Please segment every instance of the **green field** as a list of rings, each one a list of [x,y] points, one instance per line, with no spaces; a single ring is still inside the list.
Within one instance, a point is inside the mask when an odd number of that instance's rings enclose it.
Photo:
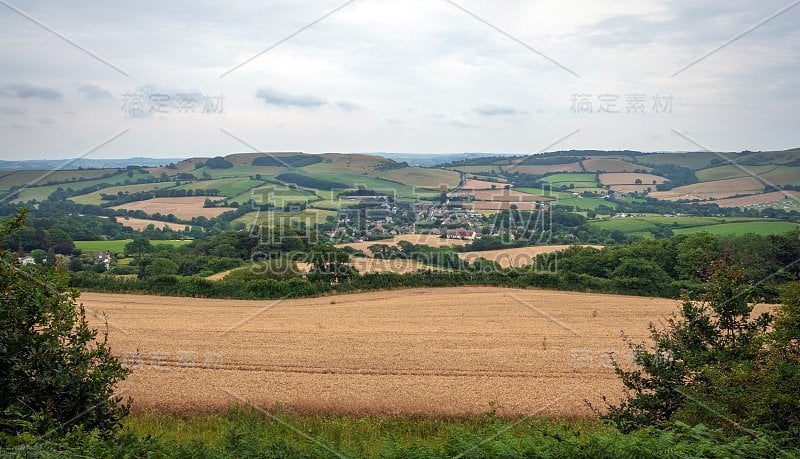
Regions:
[[[120,192],[125,193],[132,193],[148,191],[173,187],[176,182],[158,182],[154,183],[148,183],[108,187],[94,192],[82,195],[71,197],[70,200],[79,204],[90,205],[99,205],[104,202],[101,198],[101,194],[116,194]]]
[[[93,252],[106,251],[114,253],[122,253],[126,244],[132,242],[131,238],[123,240],[90,241],[75,241],[75,247],[85,252]],[[179,246],[188,244],[192,242],[192,240],[152,240],[151,245],[162,245]]]
[[[260,174],[264,179],[270,179],[279,174],[287,171],[287,168],[281,167],[243,165],[236,165],[232,167],[224,169],[216,169],[204,167],[190,171],[196,178],[201,178],[205,172],[213,178],[248,177],[255,177],[256,174]]]
[[[753,176],[759,176],[774,170],[780,166],[768,164],[769,165],[749,166],[745,166],[727,165],[700,170],[694,173],[701,182],[720,180],[731,178]]]
[[[48,184],[64,183],[68,185],[84,183],[78,180],[92,180],[107,174],[116,173],[120,169],[84,169],[82,170],[64,170],[50,171],[40,170],[4,171],[0,172],[0,190],[8,190],[12,187],[17,186],[24,186],[35,182],[33,186],[44,186]]]
[[[251,188],[228,199],[229,202],[238,202],[240,204],[252,199],[258,204],[268,204],[283,205],[283,203],[303,203],[307,201],[319,200],[319,196],[314,192],[330,196],[330,192],[316,190],[302,189],[269,183],[262,183],[262,185]]]
[[[245,177],[239,178],[230,178],[200,181],[188,183],[175,187],[175,189],[182,190],[201,190],[218,189],[220,196],[230,197],[238,195],[250,190],[265,183],[263,181],[250,179]]]
[[[596,188],[596,174],[586,173],[560,173],[541,178],[540,181],[550,183],[556,186],[568,185],[572,184],[576,187],[592,188]]]
[[[739,235],[749,233],[764,235],[782,234],[800,228],[800,225],[794,223],[782,221],[759,221],[755,222],[729,223],[690,228],[675,229],[674,234],[685,234],[698,231],[704,231],[716,235]]]
[[[611,230],[618,230],[628,234],[643,235],[664,226],[669,227],[676,234],[686,234],[694,232],[705,231],[714,234],[720,235],[754,233],[759,234],[782,234],[798,227],[799,225],[783,221],[742,217],[736,218],[710,217],[678,217],[647,216],[643,217],[629,217],[590,222],[593,227]]]
[[[23,190],[19,192],[19,197],[13,202],[26,202],[30,200],[35,199],[40,201],[45,199],[60,187],[64,189],[72,189],[76,190],[86,188],[92,186],[105,184],[114,185],[119,185],[124,184],[126,180],[134,184],[139,177],[149,177],[149,175],[140,174],[135,171],[132,176],[128,178],[128,172],[122,172],[112,176],[104,178],[79,182],[72,182],[58,185],[42,186],[34,186]]]
[[[558,200],[550,204],[557,206],[572,206],[577,210],[595,210],[599,206],[603,205],[614,208],[613,202],[597,197],[587,197],[583,198],[573,197],[568,198],[559,198]]]

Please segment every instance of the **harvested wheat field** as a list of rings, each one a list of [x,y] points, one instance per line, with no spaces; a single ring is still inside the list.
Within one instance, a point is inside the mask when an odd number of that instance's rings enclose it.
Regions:
[[[721,180],[697,183],[674,188],[675,189],[650,193],[650,196],[658,199],[669,200],[698,200],[721,199],[744,194],[752,194],[761,193],[764,189],[764,184],[757,178],[748,176]]]
[[[493,182],[484,180],[472,179],[467,179],[461,190],[490,190],[495,189],[502,188],[508,184],[499,182]]]
[[[94,326],[102,326],[107,317],[111,349],[134,371],[120,387],[119,394],[132,397],[134,410],[154,410],[180,413],[223,410],[232,405],[252,404],[267,408],[280,406],[287,410],[349,414],[436,415],[470,416],[485,413],[493,402],[501,415],[527,414],[572,417],[592,416],[583,399],[598,403],[602,395],[617,397],[622,389],[609,364],[608,353],[613,351],[624,364],[631,357],[619,334],[624,330],[635,342],[646,339],[648,323],[677,311],[677,302],[669,299],[483,287],[456,287],[385,291],[282,301],[244,301],[85,293],[81,296]]]
[[[797,201],[800,197],[800,192],[785,190],[773,192],[735,198],[721,199],[713,202],[721,207],[743,207],[760,205],[788,200],[787,202]]]
[[[474,196],[476,201],[503,202],[519,202],[550,201],[553,199],[547,197],[534,195],[520,192],[511,189],[499,188],[492,190],[478,190],[468,193]]]
[[[401,274],[409,273],[419,270],[431,270],[435,268],[414,260],[402,259],[381,259],[354,257],[349,264],[361,274],[374,273],[391,272]]]
[[[496,262],[503,268],[513,267],[517,268],[532,265],[537,255],[542,254],[552,253],[564,250],[573,246],[567,245],[545,245],[541,246],[534,246],[483,251],[476,251],[459,253],[458,257],[471,263],[480,258],[484,258]],[[585,247],[603,248],[602,246],[592,245],[586,245]],[[555,262],[556,257],[548,262]]]
[[[192,196],[194,197],[172,197],[154,198],[140,201],[136,201],[112,207],[114,209],[137,210],[141,210],[150,215],[157,213],[164,215],[173,214],[176,218],[184,220],[189,220],[194,217],[204,216],[210,218],[218,216],[227,211],[234,210],[231,208],[222,207],[216,208],[207,208],[203,207],[206,199],[214,201],[224,199],[220,197]]]
[[[162,229],[166,227],[173,230],[183,230],[188,225],[176,223],[171,223],[160,221],[143,219],[128,217],[129,218],[121,217],[117,217],[117,222],[124,226],[129,227],[135,230],[141,231],[147,228],[151,223],[158,229]]]

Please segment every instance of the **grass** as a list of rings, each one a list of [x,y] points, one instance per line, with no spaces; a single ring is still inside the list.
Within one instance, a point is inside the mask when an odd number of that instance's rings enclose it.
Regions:
[[[93,252],[106,251],[114,253],[120,253],[124,252],[124,246],[133,241],[130,239],[125,239],[123,240],[88,241],[75,241],[75,247],[85,252]],[[188,244],[192,242],[192,240],[154,240],[150,242],[153,245],[164,245],[179,246]]]
[[[794,457],[799,451],[794,445],[780,451],[770,436],[745,437],[740,433],[729,435],[700,426],[677,424],[668,430],[644,429],[625,434],[597,420],[577,420],[569,421],[532,417],[503,420],[491,414],[469,419],[378,417],[351,417],[271,413],[257,409],[237,409],[223,415],[212,414],[183,417],[167,415],[136,415],[124,421],[123,445],[111,445],[94,441],[76,441],[80,448],[70,450],[59,444],[49,445],[48,454],[32,455],[36,457],[62,457],[65,451],[75,451],[75,457],[206,457],[323,458],[338,457],[427,458],[508,458],[635,457],[672,458],[681,457]]]
[[[614,208],[613,203],[602,198],[594,197],[581,198],[573,197],[567,198],[560,198],[553,204],[563,206],[572,206],[576,209],[581,210],[594,210],[599,206],[603,205]]]
[[[264,184],[249,189],[228,199],[229,202],[233,202],[244,203],[251,199],[255,200],[257,204],[265,204],[283,205],[286,203],[302,203],[319,199],[316,193],[326,193],[326,192],[318,190],[292,188],[271,183],[262,183]],[[328,195],[332,194],[328,191]]]
[[[616,219],[611,219],[589,222],[592,226],[609,230],[618,230],[631,235],[641,235],[648,234],[650,230],[656,229],[660,226],[666,226],[672,229],[675,234],[686,234],[694,232],[705,231],[717,235],[737,235],[752,233],[765,235],[785,233],[800,226],[794,223],[784,221],[743,217],[681,217],[646,216],[642,217],[628,217]]]
[[[674,230],[674,234],[685,234],[698,231],[705,231],[715,235],[739,235],[748,233],[752,233],[760,235],[773,235],[782,234],[800,228],[800,225],[794,223],[782,221],[760,221],[756,222],[728,223],[700,227],[686,228]]]
[[[577,187],[588,187],[592,188],[595,187],[597,175],[592,173],[560,173],[541,178],[541,181],[553,184],[558,186],[574,184]]]
[[[271,443],[282,441],[302,450],[317,447],[333,458],[340,454],[344,457],[383,457],[393,449],[414,447],[440,451],[460,437],[468,437],[458,449],[466,450],[483,440],[488,442],[502,430],[504,439],[520,439],[539,436],[543,430],[562,431],[569,429],[582,435],[616,432],[598,421],[574,421],[569,423],[539,418],[522,419],[512,422],[499,420],[491,414],[471,419],[459,419],[412,417],[378,417],[374,416],[352,417],[326,415],[264,414],[251,410],[232,410],[226,414],[194,415],[185,417],[163,414],[143,414],[132,416],[125,421],[125,430],[139,436],[149,435],[180,444],[200,443],[215,449],[230,442],[231,431],[243,436],[250,435]]]
[[[325,223],[328,216],[337,217],[337,211],[321,209],[308,209],[300,212],[280,212],[270,211],[250,212],[234,220],[233,223],[241,222],[246,225],[261,224],[265,224],[269,226],[277,226],[290,225],[302,222],[309,227],[314,227],[314,225]]]
[[[765,165],[753,166],[746,166],[745,168],[735,165],[726,165],[700,170],[695,173],[695,174],[701,182],[720,180],[739,177],[746,177],[752,175],[760,175],[771,171],[779,167],[779,166],[769,164]]]
[[[264,184],[264,181],[250,179],[245,177],[240,178],[228,178],[200,181],[189,183],[176,187],[176,189],[195,190],[199,190],[218,189],[221,196],[230,197],[238,195],[247,192],[253,188]]]

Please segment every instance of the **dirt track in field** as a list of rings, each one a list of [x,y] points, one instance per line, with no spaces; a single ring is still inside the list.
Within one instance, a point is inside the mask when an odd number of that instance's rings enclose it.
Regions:
[[[621,388],[608,364],[607,352],[614,351],[624,363],[630,356],[619,335],[622,329],[637,342],[646,338],[646,325],[676,310],[677,302],[664,299],[481,287],[400,290],[283,301],[243,301],[84,293],[81,299],[93,324],[100,327],[104,313],[109,323],[111,348],[135,372],[122,384],[120,394],[134,398],[134,409],[178,412],[223,410],[233,404],[253,404],[267,408],[278,406],[301,412],[330,412],[346,414],[473,415],[485,413],[495,402],[501,415],[528,414],[573,417],[591,416],[582,400],[598,402],[601,395],[618,396]]]

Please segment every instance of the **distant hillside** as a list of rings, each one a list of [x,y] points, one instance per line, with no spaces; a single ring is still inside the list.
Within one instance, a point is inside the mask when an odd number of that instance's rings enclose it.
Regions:
[[[394,153],[376,152],[375,155],[384,157],[399,162],[406,162],[411,165],[423,167],[433,167],[444,164],[476,158],[480,158],[498,156],[503,156],[503,154],[495,153],[434,153],[430,154],[414,153]]]
[[[92,159],[88,158],[56,160],[32,160],[14,161],[0,160],[0,171],[31,170],[46,170],[90,168],[100,169],[117,168],[124,168],[130,166],[146,166],[150,167],[159,166],[179,161],[183,158],[155,158],[133,157],[135,158],[117,159]]]
[[[789,210],[799,208],[795,191],[800,190],[800,148],[782,151],[702,152],[658,152],[578,150],[552,152],[534,155],[490,156],[458,160],[442,165],[448,169],[461,172],[474,179],[504,180],[520,187],[538,188],[545,186],[580,197],[612,194],[654,198],[670,201],[714,203],[722,207],[777,207]]]

